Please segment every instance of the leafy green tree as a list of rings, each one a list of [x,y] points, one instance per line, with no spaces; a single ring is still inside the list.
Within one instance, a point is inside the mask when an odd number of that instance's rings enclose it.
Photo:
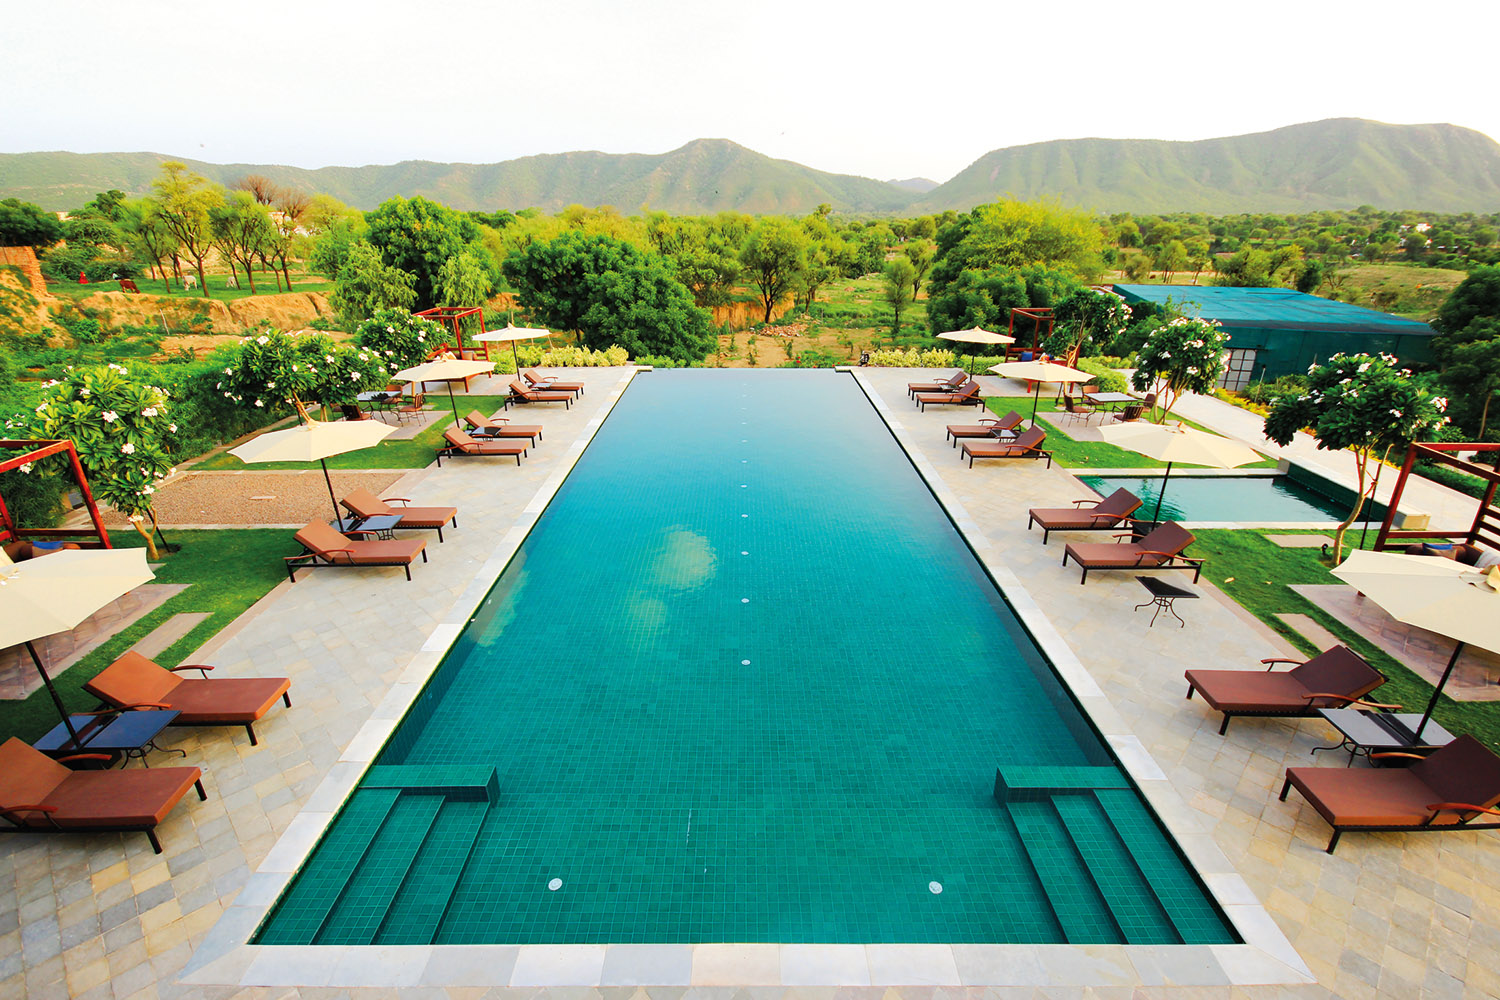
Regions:
[[[278,265],[288,291],[293,290],[289,270],[289,261],[312,204],[312,197],[299,189],[283,186],[275,189],[273,203],[276,213],[272,218],[277,233],[271,244],[270,253]]]
[[[160,213],[160,207],[153,200],[129,200],[122,207],[125,226],[131,234],[139,254],[151,262],[159,274],[166,290],[170,293],[171,285],[165,262],[175,256],[179,245]]]
[[[1490,325],[1494,336],[1462,344],[1452,349],[1448,366],[1441,374],[1442,383],[1451,390],[1455,403],[1462,403],[1461,415],[1454,416],[1474,435],[1473,440],[1485,441],[1490,405],[1495,392],[1500,389],[1500,320],[1475,320],[1471,325],[1485,323]],[[1477,409],[1477,418],[1472,412]]]
[[[771,322],[773,308],[793,290],[806,267],[810,241],[804,229],[784,218],[773,216],[762,219],[749,235],[740,252],[741,264],[759,290],[764,308],[763,322]]]
[[[910,240],[902,248],[902,252],[911,263],[914,271],[913,277],[912,294],[914,300],[919,293],[922,282],[929,271],[935,259],[936,250],[935,245],[924,239]]]
[[[194,261],[200,293],[206,298],[209,292],[203,268],[203,261],[213,244],[210,214],[223,199],[218,190],[209,186],[207,181],[180,162],[169,161],[162,164],[162,173],[153,183],[157,216],[179,248]]]
[[[1063,206],[1060,202],[1003,200],[979,206],[950,226],[943,227],[938,233],[938,251],[930,280],[929,297],[939,296],[966,270],[982,271],[999,268],[1014,270],[1030,266],[1040,266],[1070,273],[1076,278],[1089,278],[1099,272],[1102,235],[1096,220],[1087,213]]]
[[[420,364],[436,346],[445,343],[449,333],[440,325],[424,317],[417,317],[403,308],[380,309],[356,327],[353,340],[360,347],[381,357],[391,371],[399,371]]]
[[[490,254],[484,246],[479,226],[466,215],[420,196],[409,199],[397,196],[384,202],[368,215],[368,241],[378,249],[387,264],[414,276],[415,304],[419,311],[440,304],[439,273],[448,259],[470,252],[490,270]]]
[[[1431,324],[1438,334],[1433,338],[1432,347],[1440,363],[1448,365],[1453,350],[1458,346],[1490,337],[1489,326],[1485,324],[1474,326],[1475,320],[1500,320],[1500,266],[1480,266],[1472,269],[1467,278],[1456,287],[1443,302]]]
[[[1303,251],[1299,245],[1293,244],[1272,250],[1248,249],[1240,251],[1228,260],[1217,263],[1218,275],[1214,283],[1223,286],[1250,287],[1276,287],[1287,281],[1295,282],[1303,267]]]
[[[55,214],[44,210],[35,204],[23,202],[15,198],[0,199],[0,246],[29,246],[41,249],[52,246],[63,237],[63,227]]]
[[[898,342],[901,326],[901,315],[904,309],[913,299],[912,286],[915,279],[915,269],[910,260],[903,256],[898,256],[887,263],[883,273],[883,291],[885,299],[893,308],[892,343]]]
[[[369,245],[364,235],[368,230],[362,219],[336,215],[328,220],[328,226],[315,238],[308,257],[309,267],[332,280],[336,280],[357,244]]]
[[[218,386],[226,398],[258,408],[271,409],[282,403],[293,406],[301,420],[309,420],[308,405],[330,406],[353,401],[359,392],[376,390],[386,384],[393,369],[387,366],[385,358],[366,348],[337,343],[325,334],[313,333],[293,336],[278,330],[268,330],[242,340],[236,360],[226,368]]]
[[[1153,329],[1139,349],[1132,384],[1137,391],[1158,393],[1159,422],[1163,422],[1184,393],[1205,393],[1211,390],[1224,367],[1224,346],[1228,339],[1215,321],[1183,316],[1178,316]]]
[[[367,242],[360,240],[344,247],[345,256],[336,275],[330,301],[345,326],[352,326],[382,310],[391,308],[410,309],[416,297],[414,276],[384,262],[379,251]]]
[[[1322,260],[1307,260],[1301,273],[1296,280],[1295,286],[1297,291],[1310,294],[1315,292],[1323,284],[1325,269]]]
[[[1122,272],[1128,281],[1135,283],[1140,283],[1149,280],[1152,272],[1152,260],[1145,252],[1129,254],[1124,261]]]
[[[1098,353],[1098,348],[1124,331],[1130,319],[1130,312],[1120,297],[1112,293],[1096,291],[1086,287],[1080,287],[1064,296],[1054,307],[1054,319],[1057,332],[1068,344],[1068,350],[1064,354],[1080,357]]]
[[[169,401],[162,389],[131,377],[127,367],[111,364],[105,367],[69,369],[64,380],[51,385],[42,403],[36,409],[31,432],[38,438],[72,438],[96,499],[125,515],[134,529],[143,537],[151,560],[160,558],[146,521],[156,528],[153,501],[156,482],[173,472],[168,446],[177,429],[169,414]]]
[[[483,264],[473,252],[466,252],[449,258],[440,268],[436,280],[436,290],[440,305],[455,306],[483,306],[493,288],[493,283]]]
[[[908,221],[906,236],[909,240],[930,241],[935,237],[937,229],[935,221],[932,216],[921,216]]]
[[[1382,461],[1395,449],[1403,450],[1425,432],[1433,431],[1445,423],[1446,399],[1434,396],[1413,379],[1410,371],[1396,368],[1396,358],[1390,355],[1336,354],[1325,364],[1310,367],[1306,393],[1279,397],[1272,405],[1265,421],[1265,437],[1285,447],[1300,430],[1310,427],[1320,449],[1353,451],[1356,465],[1357,497],[1350,513],[1335,532],[1334,559],[1341,562],[1344,533],[1358,517],[1366,498],[1371,460]]]
[[[701,360],[715,344],[707,313],[696,307],[687,288],[675,278],[666,259],[612,237],[570,230],[549,241],[534,243],[513,253],[504,261],[504,274],[537,319],[551,328],[578,331],[583,345],[598,351],[617,344],[634,356],[665,356],[684,361]]]
[[[266,207],[248,190],[235,190],[210,210],[210,227],[214,243],[223,252],[233,271],[236,261],[244,268],[251,293],[256,295],[253,267],[256,258],[270,249],[278,235]]]
[[[979,326],[994,330],[1008,328],[1011,309],[1018,307],[1049,307],[1079,286],[1072,274],[1037,266],[1015,270],[997,268],[984,271],[974,270],[962,272],[939,292],[935,283],[930,283],[927,310],[929,326],[933,333]]]

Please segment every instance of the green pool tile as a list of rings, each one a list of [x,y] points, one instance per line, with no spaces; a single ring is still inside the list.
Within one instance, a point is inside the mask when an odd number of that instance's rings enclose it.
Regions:
[[[1052,802],[1109,909],[1110,915],[1119,926],[1127,944],[1178,944],[1183,942],[1168,916],[1094,796],[1069,794],[1055,797]]]
[[[1016,801],[1008,804],[1007,808],[1026,847],[1028,857],[1037,873],[1069,943],[1122,943],[1123,937],[1103,897],[1087,872],[1086,866],[1062,820],[1049,801]]]
[[[469,800],[449,800],[443,804],[421,849],[392,902],[374,942],[380,944],[432,943],[489,808],[485,802]]]
[[[391,902],[403,884],[443,802],[443,796],[428,794],[403,794],[392,808],[329,915],[314,943],[326,945],[366,945],[371,943],[385,918]]]

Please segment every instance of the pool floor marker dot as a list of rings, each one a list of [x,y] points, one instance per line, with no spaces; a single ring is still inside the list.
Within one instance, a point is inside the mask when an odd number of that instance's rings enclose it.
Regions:
[[[548,882],[547,887],[550,891],[556,892],[562,887],[563,883],[561,879],[554,877]]]
[[[750,665],[751,661],[748,659],[743,659],[741,662],[742,665]]]
[[[750,600],[749,598],[742,598],[741,601],[742,604],[747,604],[751,601]]]
[[[743,556],[748,556],[749,552],[746,550],[741,550],[740,554]]]
[[[929,891],[934,895],[942,893],[943,887],[941,883],[937,881],[930,881],[928,885]]]

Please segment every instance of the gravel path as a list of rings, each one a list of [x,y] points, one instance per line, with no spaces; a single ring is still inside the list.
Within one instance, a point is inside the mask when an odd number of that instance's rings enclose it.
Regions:
[[[187,472],[160,485],[154,508],[162,528],[211,525],[241,526],[252,525],[302,525],[315,520],[329,521],[332,516],[331,503],[322,470],[243,472],[233,471]],[[405,471],[330,471],[335,495],[341,497],[352,490],[364,488],[378,495],[409,473]],[[106,525],[125,525],[124,516],[102,508]]]

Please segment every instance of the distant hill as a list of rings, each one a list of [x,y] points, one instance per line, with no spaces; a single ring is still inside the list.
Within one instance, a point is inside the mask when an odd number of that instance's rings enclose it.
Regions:
[[[273,165],[182,162],[212,180],[227,184],[253,172],[311,192],[324,192],[366,210],[395,195],[424,195],[460,209],[560,209],[570,204],[609,204],[630,215],[645,206],[675,214],[706,214],[727,210],[764,214],[806,214],[825,202],[841,213],[916,215],[951,209],[963,211],[999,197],[1053,197],[1091,210],[1149,212],[1194,211],[1219,214],[1254,211],[1295,212],[1360,206],[1452,212],[1500,212],[1500,144],[1477,132],[1451,125],[1390,125],[1358,119],[1331,119],[1261,133],[1191,142],[1099,139],[1061,140],[993,150],[941,186],[922,178],[891,181],[829,173],[755,152],[725,139],[699,139],[664,154],[565,153],[537,155],[487,165],[409,161],[391,165],[306,169]],[[47,153],[0,154],[0,197],[18,197],[55,210],[72,209],[111,187],[143,195],[169,155],[149,153]]]
[[[914,213],[967,209],[998,197],[1056,197],[1068,203],[1101,211],[1165,212],[1192,211],[1220,214],[1256,211],[1293,212],[1373,206],[1451,212],[1500,210],[1500,144],[1479,132],[1447,124],[1393,125],[1359,119],[1332,119],[1253,134],[1190,142],[1100,139],[1059,140],[994,150],[920,199],[909,210]]]

